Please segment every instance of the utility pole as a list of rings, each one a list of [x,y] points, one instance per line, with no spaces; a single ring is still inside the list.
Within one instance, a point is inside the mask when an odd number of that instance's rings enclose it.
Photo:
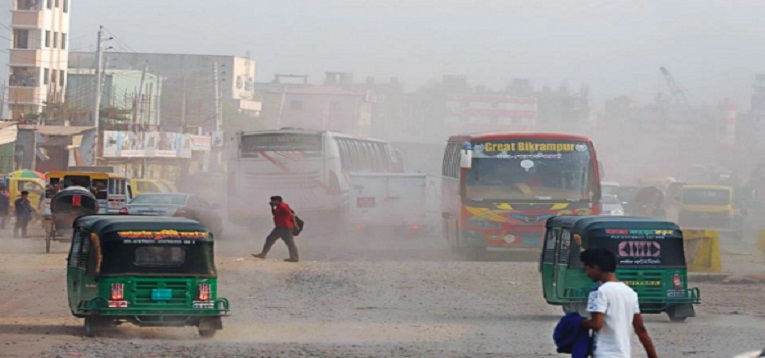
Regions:
[[[137,97],[134,101],[133,106],[133,119],[132,117],[133,126],[136,126],[138,123],[138,112],[143,112],[142,108],[143,100],[143,92],[145,84],[145,79],[148,68],[148,59],[144,66],[139,84],[139,89]]]
[[[217,62],[213,64],[213,80],[215,100],[215,111],[216,115],[215,120],[215,131],[220,131],[222,124],[222,115],[220,87],[220,82],[218,68],[218,64]]]
[[[185,75],[184,75],[182,83],[182,97],[181,120],[181,124],[182,132],[186,134],[186,127],[187,93],[187,80]]]
[[[92,116],[95,130],[94,141],[94,149],[92,155],[92,161],[91,165],[95,166],[98,156],[99,149],[100,113],[100,107],[102,84],[102,79],[101,75],[102,69],[103,49],[102,48],[103,26],[99,26],[99,30],[97,34],[96,58],[95,69],[95,91]]]
[[[215,128],[212,134],[212,139],[213,145],[212,152],[213,150],[214,163],[216,170],[220,162],[219,151],[215,143],[214,137],[218,135],[221,127],[222,121],[222,114],[220,88],[220,83],[218,69],[218,64],[216,61],[213,65],[213,77],[215,108]]]

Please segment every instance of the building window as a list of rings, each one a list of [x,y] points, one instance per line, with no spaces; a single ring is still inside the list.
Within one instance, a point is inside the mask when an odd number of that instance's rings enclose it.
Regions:
[[[69,0],[63,0],[63,11],[64,13],[68,13],[68,10]]]
[[[339,102],[332,101],[334,102],[330,102],[329,106],[329,110],[335,112],[340,111],[341,107]]]
[[[53,48],[58,48],[58,37],[59,39],[58,33],[54,32],[53,33]]]
[[[19,10],[24,10],[33,11],[40,10],[40,5],[37,0],[17,0],[16,3],[16,9]]]
[[[46,0],[46,5],[47,9],[51,9],[52,7],[52,0]]]
[[[48,69],[44,69],[44,76],[43,83],[44,85],[48,85],[49,84],[50,70]]]
[[[9,82],[10,86],[21,87],[32,87],[37,86],[37,83],[35,73],[35,69],[27,67],[11,67],[10,74],[10,80]]]
[[[14,30],[14,48],[17,49],[28,49],[29,32],[28,30]]]
[[[303,102],[301,101],[294,100],[290,102],[290,109],[293,110],[302,110],[303,108]]]
[[[61,48],[62,50],[66,50],[66,35],[65,33],[61,33]]]
[[[55,0],[55,7],[58,8],[59,8],[59,0]]]
[[[46,29],[45,36],[45,47],[50,47],[51,43],[51,32],[47,30]]]

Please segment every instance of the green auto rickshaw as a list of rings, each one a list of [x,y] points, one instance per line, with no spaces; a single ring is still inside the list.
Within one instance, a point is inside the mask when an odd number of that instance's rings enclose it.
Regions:
[[[211,337],[222,328],[222,316],[228,315],[229,309],[228,299],[217,297],[218,290],[213,248],[214,238],[206,227],[195,221],[181,218],[136,216],[94,215],[77,218],[73,225],[72,243],[67,261],[67,285],[69,306],[73,315],[84,319],[85,336],[93,337],[99,329],[127,322],[140,326],[196,326],[201,337]]]
[[[649,218],[629,217],[581,216],[577,217],[554,217],[548,220],[546,226],[546,236],[540,260],[543,294],[548,304],[563,306],[564,311],[586,315],[586,304],[589,294],[596,286],[583,272],[579,257],[581,251],[590,248],[607,248],[617,255],[617,277],[638,292],[641,313],[667,313],[672,322],[682,322],[688,317],[696,316],[693,305],[700,303],[700,291],[696,288],[688,289],[687,273],[682,232],[676,224]]]

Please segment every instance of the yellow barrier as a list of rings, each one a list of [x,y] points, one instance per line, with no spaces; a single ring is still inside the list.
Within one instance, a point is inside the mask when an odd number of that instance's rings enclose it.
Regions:
[[[683,230],[685,255],[687,266],[689,272],[704,272],[706,273],[722,271],[719,236],[719,232],[714,230]]]
[[[760,230],[758,234],[758,238],[757,245],[758,249],[764,253],[765,253],[765,230]]]

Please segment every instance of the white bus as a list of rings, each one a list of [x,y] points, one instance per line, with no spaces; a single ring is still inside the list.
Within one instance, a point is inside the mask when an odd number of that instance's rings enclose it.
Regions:
[[[228,172],[228,215],[231,222],[246,225],[253,224],[271,216],[267,204],[271,195],[280,195],[301,215],[325,218],[328,213],[331,218],[340,218],[342,213],[349,208],[352,186],[349,173],[368,173],[403,172],[402,156],[385,141],[367,138],[359,138],[336,132],[285,128],[277,130],[238,133],[236,137],[237,147],[231,151]],[[328,219],[327,224],[334,222]]]

